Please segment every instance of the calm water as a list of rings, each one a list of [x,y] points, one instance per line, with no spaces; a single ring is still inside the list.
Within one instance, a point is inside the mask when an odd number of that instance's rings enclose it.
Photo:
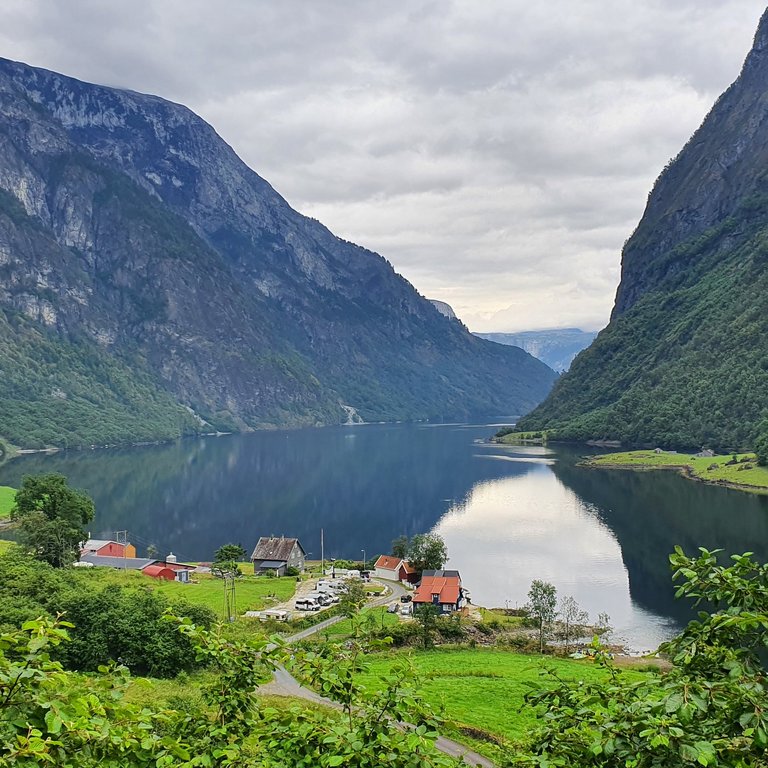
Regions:
[[[586,449],[497,446],[483,442],[496,430],[491,426],[367,425],[363,426],[268,432],[185,441],[172,445],[24,457],[0,467],[0,484],[17,485],[22,474],[59,471],[93,495],[98,509],[91,534],[110,537],[116,529],[126,529],[142,555],[149,543],[189,560],[208,560],[219,545],[233,540],[251,549],[260,535],[297,535],[314,558],[320,557],[320,528],[324,529],[326,556],[360,558],[363,547],[369,557],[386,551],[395,536],[435,530],[447,540],[451,567],[458,568],[476,603],[489,606],[523,605],[532,578],[552,581],[560,594],[572,594],[592,616],[608,611],[617,634],[637,650],[653,648],[689,617],[686,606],[673,599],[667,557],[676,543],[692,553],[698,545],[734,552],[753,551],[761,558],[768,558],[768,498],[696,484],[674,474],[587,470],[574,465]]]

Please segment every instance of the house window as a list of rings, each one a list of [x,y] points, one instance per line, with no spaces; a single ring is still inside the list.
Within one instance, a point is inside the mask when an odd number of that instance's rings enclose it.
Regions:
[[[440,596],[439,593],[432,593],[432,601],[434,604],[438,604]]]

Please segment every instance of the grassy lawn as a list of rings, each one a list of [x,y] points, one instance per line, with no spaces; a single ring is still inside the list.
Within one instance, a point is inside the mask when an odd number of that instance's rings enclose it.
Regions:
[[[745,486],[744,490],[753,490],[757,492],[768,492],[768,467],[756,466],[754,454],[736,454],[739,461],[745,458],[751,459],[749,463],[741,463],[725,466],[732,459],[732,455],[725,455],[697,458],[689,454],[668,452],[655,453],[654,451],[644,450],[608,454],[591,458],[583,463],[588,466],[613,468],[650,469],[688,469],[695,477],[704,481],[724,483],[735,486]],[[751,469],[742,469],[747,465]]]
[[[11,508],[13,507],[15,500],[16,489],[5,486],[0,486],[0,520],[7,519],[10,517]]]
[[[185,584],[173,581],[158,580],[136,571],[121,571],[109,569],[99,569],[100,573],[95,573],[96,569],[89,569],[89,573],[107,583],[115,582],[126,585],[149,587],[163,593],[171,599],[183,599],[193,604],[209,606],[219,617],[224,617],[224,581],[207,574],[193,574],[192,578],[196,583]],[[248,610],[260,610],[273,604],[289,599],[295,593],[296,581],[293,577],[275,578],[244,576],[235,583],[235,598],[237,613],[241,614]]]
[[[399,621],[397,614],[391,614],[387,612],[386,607],[376,607],[361,610],[364,624],[369,621],[377,627],[396,625]],[[348,618],[330,626],[330,627],[317,634],[317,638],[327,638],[335,641],[346,638],[352,634],[353,620]]]
[[[421,688],[425,700],[438,710],[442,709],[449,726],[448,731],[457,732],[462,727],[469,727],[512,743],[524,743],[536,723],[536,716],[533,710],[524,705],[524,695],[530,690],[525,683],[542,681],[540,673],[545,664],[556,669],[558,674],[573,681],[604,679],[606,674],[589,662],[525,655],[500,650],[475,648],[464,650],[446,650],[414,651],[409,654],[419,674],[425,676]],[[375,686],[378,676],[386,673],[392,665],[406,655],[402,652],[390,652],[369,657],[370,671],[366,677],[368,684]],[[493,758],[499,756],[498,748],[489,740],[484,742],[459,736],[459,740],[464,741]],[[627,675],[639,675],[643,673],[631,671]]]
[[[7,540],[0,539],[0,554],[2,554],[10,548],[15,542]]]

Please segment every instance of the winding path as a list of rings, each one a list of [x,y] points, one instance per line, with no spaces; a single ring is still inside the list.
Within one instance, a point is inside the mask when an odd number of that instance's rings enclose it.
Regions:
[[[313,703],[335,709],[341,709],[339,704],[303,686],[285,668],[281,667],[276,669],[272,681],[259,687],[258,691],[264,694],[300,698]],[[435,743],[437,749],[450,756],[464,761],[467,765],[479,768],[496,768],[495,764],[487,758],[452,740],[439,735]],[[394,582],[375,580],[379,584],[390,589],[391,593],[375,599],[369,603],[369,607],[379,607],[400,599],[407,592],[402,585]],[[342,620],[344,616],[335,616],[285,639],[288,644],[300,641]]]

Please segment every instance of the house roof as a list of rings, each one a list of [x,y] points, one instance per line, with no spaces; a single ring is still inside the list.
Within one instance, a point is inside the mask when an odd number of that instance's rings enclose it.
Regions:
[[[288,560],[295,544],[301,549],[302,554],[306,554],[298,539],[296,538],[274,537],[261,537],[258,541],[256,546],[251,556],[251,560]]]
[[[422,573],[422,579],[425,577],[455,577],[461,580],[460,574],[458,570],[424,570]]]
[[[393,556],[381,555],[375,563],[374,568],[380,568],[394,571],[399,569],[399,566],[403,563],[403,559]]]
[[[80,562],[89,562],[96,566],[118,568],[133,570],[142,570],[146,567],[156,562],[156,559],[144,558],[126,558],[114,556],[100,556],[93,553],[86,552],[80,556]]]
[[[81,549],[87,551],[95,551],[109,544],[118,544],[118,542],[111,540],[88,539],[87,541],[82,544]]]
[[[431,576],[426,574],[431,572],[424,572],[422,579],[415,592],[413,598],[413,602],[433,603],[432,595],[439,594],[438,603],[443,604],[457,604],[460,596],[461,581],[457,571],[449,572],[457,575],[439,576]],[[430,573],[444,573],[441,571],[433,572]]]
[[[157,564],[151,564],[142,569],[145,574],[155,577],[167,571],[176,572],[170,567],[159,563]]]

